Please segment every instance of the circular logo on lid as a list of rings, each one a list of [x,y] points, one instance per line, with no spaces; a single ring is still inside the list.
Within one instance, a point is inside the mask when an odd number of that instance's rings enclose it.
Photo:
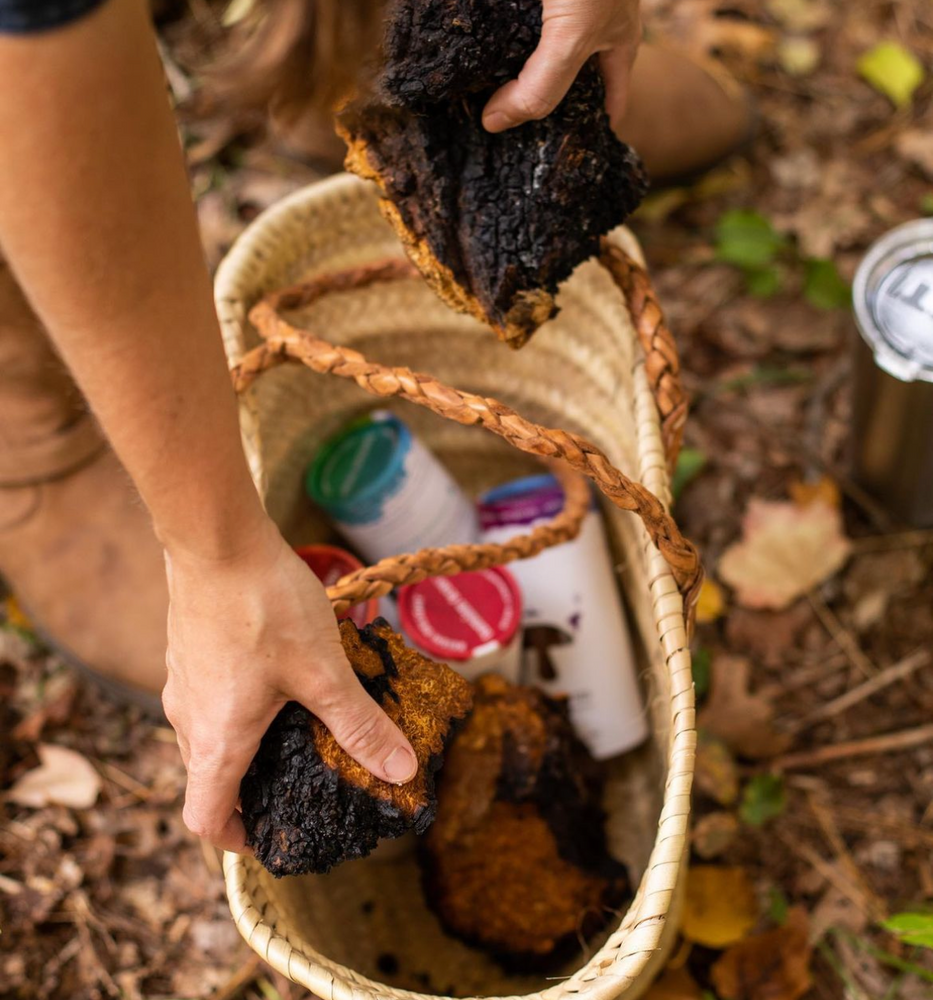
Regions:
[[[414,643],[436,657],[456,661],[467,660],[507,645],[515,635],[521,620],[521,597],[517,582],[507,570],[497,567],[489,570],[428,579],[400,590],[398,604],[402,627]]]
[[[879,367],[901,381],[933,380],[933,218],[908,223],[894,229],[873,245],[859,267],[853,286],[853,301],[859,327],[863,338],[872,350]]]
[[[337,519],[349,523],[361,523],[378,520],[385,500],[400,488],[404,480],[404,461],[412,442],[411,433],[403,422],[387,411],[375,411],[366,417],[351,424],[326,442],[316,455],[309,468],[306,479],[306,489],[311,498]]]
[[[899,354],[924,366],[933,366],[933,256],[926,255],[897,265],[880,281],[873,310],[884,338]]]

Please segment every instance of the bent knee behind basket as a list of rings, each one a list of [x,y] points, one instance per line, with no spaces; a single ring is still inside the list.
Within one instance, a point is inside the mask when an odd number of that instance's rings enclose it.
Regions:
[[[699,574],[677,566],[678,536],[663,507],[669,496],[668,459],[679,441],[684,409],[659,312],[638,268],[622,274],[638,247],[624,230],[612,234],[603,250],[620,274],[594,261],[583,264],[560,292],[561,313],[521,352],[508,352],[474,319],[453,314],[416,278],[354,283],[326,295],[284,303],[291,325],[337,349],[330,364],[256,363],[264,348],[249,312],[271,292],[326,274],[351,273],[391,258],[402,261],[398,242],[378,211],[375,190],[357,179],[341,176],[299,192],[257,219],[231,251],[217,277],[216,295],[228,356],[245,378],[241,413],[246,454],[267,508],[291,542],[324,540],[328,529],[302,494],[302,474],[319,444],[342,423],[373,406],[371,370],[344,370],[345,379],[317,374],[359,359],[394,372],[406,391],[380,402],[399,412],[471,493],[537,468],[537,460],[517,449],[511,436],[440,418],[410,403],[414,389],[399,372],[428,372],[434,382],[459,389],[457,406],[498,400],[528,426],[558,430],[572,442],[582,439],[603,457],[582,470],[602,487],[610,469],[631,485],[641,483],[657,510],[605,503],[606,519],[648,696],[652,735],[649,745],[611,764],[606,800],[610,848],[632,869],[639,887],[634,902],[588,953],[581,952],[557,980],[509,975],[485,956],[445,936],[422,899],[418,871],[411,856],[371,857],[322,876],[274,881],[251,859],[225,857],[228,896],[236,924],[254,949],[275,967],[325,1000],[340,997],[403,997],[427,994],[635,997],[646,988],[675,932],[674,910],[682,887],[694,745],[693,692],[681,587],[694,593]],[[302,353],[292,330],[265,348]],[[627,282],[636,322],[619,291],[617,281]],[[351,594],[359,596],[359,581],[351,581]]]

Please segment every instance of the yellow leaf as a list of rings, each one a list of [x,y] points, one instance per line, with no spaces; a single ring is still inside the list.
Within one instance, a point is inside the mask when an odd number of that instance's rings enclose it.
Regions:
[[[696,622],[703,624],[715,622],[722,616],[725,610],[725,602],[722,590],[715,581],[707,577],[703,581],[698,598],[696,610]]]
[[[739,821],[732,813],[720,811],[709,813],[697,820],[692,831],[691,840],[694,851],[706,861],[723,854],[733,843],[740,830]]]
[[[699,986],[686,969],[682,968],[674,969],[668,968],[651,987],[643,1000],[701,1000],[702,994]]]
[[[818,68],[822,57],[821,47],[817,41],[811,38],[791,37],[782,40],[778,48],[778,59],[783,69],[793,77],[803,77],[811,74]]]
[[[30,632],[33,630],[33,626],[27,615],[23,611],[15,596],[11,595],[4,600],[4,611],[7,624],[19,629]]]
[[[914,93],[923,81],[925,77],[924,67],[914,54],[896,42],[886,41],[878,44],[859,58],[857,65],[858,72],[872,87],[889,98],[896,107],[901,108],[909,105]]]
[[[709,865],[692,866],[688,871],[681,931],[684,937],[698,944],[713,948],[724,948],[741,940],[752,930],[758,919],[758,906],[753,886],[744,868]]]
[[[719,562],[718,571],[720,578],[735,590],[737,603],[750,608],[781,610],[838,571],[848,559],[852,543],[843,535],[841,513],[822,500],[816,500],[803,507],[790,503],[752,499],[744,518],[742,540],[727,549]]]
[[[838,509],[841,505],[841,495],[838,487],[834,480],[827,476],[823,476],[817,482],[806,482],[798,480],[791,483],[789,490],[792,501],[799,506],[804,507],[816,501],[822,501],[831,507]]]
[[[706,733],[701,733],[697,745],[695,779],[697,790],[721,805],[732,805],[737,800],[739,791],[739,778],[738,771],[734,758],[724,743]]]

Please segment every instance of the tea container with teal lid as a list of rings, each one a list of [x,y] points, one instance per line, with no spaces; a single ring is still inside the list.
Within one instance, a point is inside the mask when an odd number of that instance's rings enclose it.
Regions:
[[[305,483],[308,495],[329,514],[341,534],[370,562],[423,548],[477,542],[479,535],[476,508],[434,455],[413,435],[405,423],[389,411],[377,410],[345,427],[321,447],[308,470]]]
[[[854,414],[854,468],[856,480],[898,519],[915,526],[933,526],[933,218],[898,226],[872,246],[856,273],[853,289],[854,308],[861,336],[856,347]]]

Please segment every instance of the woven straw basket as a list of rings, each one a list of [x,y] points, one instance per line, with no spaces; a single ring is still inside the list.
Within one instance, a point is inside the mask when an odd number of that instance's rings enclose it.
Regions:
[[[560,313],[521,352],[510,351],[474,319],[452,313],[421,281],[409,275],[396,237],[379,213],[375,188],[345,174],[297,192],[255,220],[231,251],[217,275],[216,298],[227,351],[241,395],[241,419],[247,456],[268,510],[292,544],[325,541],[330,529],[302,493],[303,474],[318,445],[352,417],[374,407],[373,393],[390,397],[378,403],[397,411],[471,493],[541,468],[529,453],[567,458],[613,501],[603,506],[641,667],[653,736],[647,745],[610,763],[606,794],[610,850],[629,865],[638,888],[632,904],[598,940],[582,943],[577,959],[551,977],[508,974],[490,958],[445,935],[423,900],[414,852],[391,842],[364,860],[342,865],[327,875],[274,880],[253,859],[227,854],[224,862],[228,899],[237,927],[250,946],[274,968],[325,1000],[413,1000],[422,996],[632,999],[644,993],[673,943],[684,874],[695,744],[693,692],[682,591],[695,595],[699,577],[694,554],[667,516],[669,460],[677,446],[683,410],[670,377],[677,367],[668,342],[655,343],[661,317],[649,288],[630,282],[629,309],[607,269],[592,261],[581,266],[559,294]],[[503,560],[462,545],[377,567],[329,591],[335,605],[429,574]],[[321,297],[312,282],[301,295],[278,298],[261,324],[256,303],[281,288],[339,271],[351,280],[324,281],[334,293]],[[608,239],[604,254],[641,259],[632,235],[620,229]],[[511,551],[511,559],[561,539],[550,537]],[[296,327],[329,342],[296,340]],[[277,325],[278,309],[288,309],[288,324]],[[375,279],[364,277],[375,261]]]

